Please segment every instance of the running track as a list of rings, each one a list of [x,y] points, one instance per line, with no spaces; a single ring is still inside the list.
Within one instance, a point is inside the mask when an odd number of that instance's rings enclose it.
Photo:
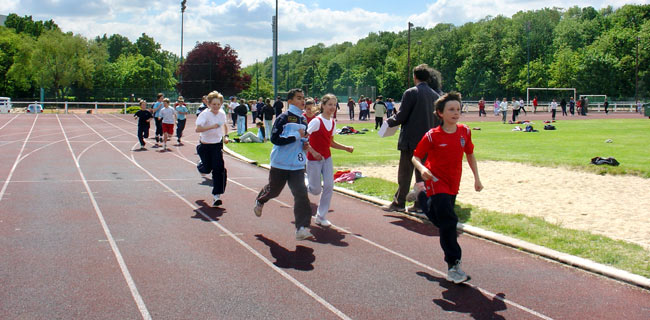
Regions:
[[[451,285],[444,280],[445,267],[434,228],[398,214],[387,214],[373,205],[335,193],[330,218],[337,227],[328,230],[313,226],[314,240],[295,242],[292,222],[292,197],[286,188],[278,199],[267,204],[260,219],[252,214],[254,198],[267,179],[267,171],[225,156],[229,179],[222,210],[208,207],[211,187],[196,173],[193,125],[188,125],[186,145],[167,153],[130,151],[137,146],[135,123],[130,116],[98,115],[28,115],[2,114],[0,122],[0,319],[49,319],[53,318],[120,319],[154,318],[171,319],[498,319],[650,319],[650,292],[466,235],[459,238],[464,254],[464,267],[473,278],[471,285]]]

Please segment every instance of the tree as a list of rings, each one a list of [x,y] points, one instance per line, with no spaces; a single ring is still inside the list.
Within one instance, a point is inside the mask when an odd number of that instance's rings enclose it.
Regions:
[[[7,16],[5,23],[6,27],[14,29],[16,33],[24,33],[32,36],[37,38],[44,32],[50,30],[60,30],[58,26],[51,20],[43,22],[44,21],[33,21],[32,16],[28,16],[20,17],[13,13]]]
[[[89,55],[89,51],[88,42],[83,37],[70,34],[64,34],[59,31],[47,31],[41,35],[36,43],[34,52],[32,56],[31,62],[33,78],[36,84],[42,87],[54,89],[58,98],[64,98],[69,89],[74,85],[87,88],[93,88],[92,75],[94,67],[92,59]]]
[[[25,35],[17,34],[10,29],[0,26],[0,96],[13,96],[17,93],[27,91],[31,86],[31,77],[27,71],[19,69],[19,65],[12,69],[16,60],[29,60],[30,55],[34,41],[30,37]]]
[[[216,90],[227,96],[237,94],[249,87],[251,79],[250,75],[246,74],[242,74],[240,66],[241,63],[237,56],[237,52],[228,45],[222,48],[218,42],[203,42],[197,44],[188,54],[186,59],[183,64],[179,66],[179,73],[183,80],[176,85],[177,89],[185,96],[194,99],[199,99],[204,95],[211,91]]]

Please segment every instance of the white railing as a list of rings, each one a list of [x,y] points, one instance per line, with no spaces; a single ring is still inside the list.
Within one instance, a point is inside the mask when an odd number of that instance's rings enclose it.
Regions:
[[[51,102],[31,101],[27,102],[19,101],[11,101],[13,112],[20,112],[25,109],[30,104],[40,104],[44,109],[55,110],[57,114],[60,110],[67,114],[71,110],[78,110],[83,109],[92,110],[96,113],[100,109],[113,109],[122,111],[122,113],[126,113],[127,108],[133,106],[138,106],[139,102],[63,102]],[[187,103],[187,107],[191,113],[194,113],[200,104],[201,103]],[[147,106],[151,106],[152,102],[147,102]]]

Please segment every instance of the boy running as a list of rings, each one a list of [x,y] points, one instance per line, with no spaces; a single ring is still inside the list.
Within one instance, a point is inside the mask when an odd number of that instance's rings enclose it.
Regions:
[[[154,119],[156,128],[155,135],[156,144],[152,148],[156,148],[160,147],[159,142],[161,142],[163,133],[162,124],[162,120],[160,117],[160,111],[164,107],[163,102],[164,94],[158,92],[157,96],[156,101],[153,106],[153,110],[152,110],[155,120]]]
[[[176,112],[170,105],[170,101],[167,97],[163,101],[164,107],[160,110],[159,114],[162,120],[163,142],[163,148],[160,152],[169,151],[171,150],[167,148],[166,143],[169,139],[173,135],[174,125],[177,119]]]
[[[141,99],[139,102],[140,106],[140,110],[134,114],[134,118],[138,118],[138,129],[137,134],[140,144],[140,150],[146,150],[145,145],[146,144],[144,139],[149,137],[150,122],[153,117],[151,113],[147,108],[146,101]]]
[[[444,258],[448,265],[447,280],[457,284],[471,279],[461,268],[461,249],[458,243],[456,226],[458,222],[458,218],[454,211],[455,200],[458,193],[461,178],[463,153],[465,153],[470,167],[474,176],[476,192],[484,189],[479,177],[476,159],[473,153],[474,146],[471,139],[471,130],[465,125],[456,123],[460,117],[461,99],[457,92],[450,92],[439,98],[435,104],[436,112],[443,122],[440,126],[429,130],[420,141],[413,155],[412,162],[425,181],[427,201],[424,211],[430,221],[439,228],[439,235],[440,244],[444,252]],[[421,161],[426,157],[425,165]]]
[[[189,112],[188,108],[187,108],[183,97],[179,96],[176,104],[175,105],[175,109],[177,113],[177,130],[176,128],[178,146],[183,146],[181,140],[186,123],[186,116]]]
[[[304,95],[302,89],[291,89],[287,94],[289,109],[277,117],[272,129],[271,138],[273,145],[271,153],[271,168],[269,174],[269,182],[259,193],[257,197],[254,212],[257,217],[261,217],[264,204],[273,198],[277,197],[287,183],[294,198],[294,212],[296,232],[296,240],[305,240],[313,235],[306,229],[310,226],[311,214],[311,209],[305,182],[305,165],[306,159],[304,149],[310,149],[306,133],[307,124],[302,114],[305,107]]]
[[[197,147],[197,152],[201,160],[197,168],[201,174],[207,174],[212,173],[213,189],[212,188],[213,202],[214,207],[222,205],[221,197],[225,190],[227,179],[227,174],[224,163],[223,156],[223,144],[228,142],[228,137],[226,134],[228,131],[226,115],[222,107],[223,97],[218,91],[213,91],[207,97],[208,109],[200,113],[196,121],[196,127],[195,132],[200,133],[199,144]]]
[[[333,119],[333,115],[336,109],[337,99],[335,95],[331,94],[326,94],[322,99],[321,105],[322,109],[322,113],[309,122],[307,131],[309,135],[309,143],[311,147],[310,151],[307,155],[308,160],[307,165],[308,191],[314,195],[318,195],[322,193],[317,211],[315,219],[315,223],[323,227],[330,227],[331,223],[326,218],[330,206],[334,183],[333,174],[334,176],[330,147],[346,151],[352,153],[355,147],[342,145],[334,141],[333,137],[335,133],[336,125]],[[321,176],[322,178],[322,188],[321,185]]]

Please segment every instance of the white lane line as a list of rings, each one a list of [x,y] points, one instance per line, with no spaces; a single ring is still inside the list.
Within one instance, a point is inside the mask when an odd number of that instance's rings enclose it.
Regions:
[[[36,120],[38,119],[38,115],[36,115],[30,130],[26,138],[23,143],[19,153],[15,160],[13,165],[8,176],[3,185],[2,189],[0,189],[0,201],[2,201],[4,195],[15,170],[20,162],[20,159],[27,143],[32,133],[35,126]]]
[[[78,172],[85,187],[97,216],[101,224],[105,234],[118,263],[124,277],[131,292],[132,297],[135,301],[143,319],[151,319],[151,316],[140,294],[121,254],[114,238],[113,237],[93,194],[85,177],[80,167],[79,162],[75,156],[69,140],[57,113],[56,117],[62,132],[63,132],[68,148],[75,163]]]
[[[375,247],[387,252],[421,267],[446,277],[446,272],[441,271],[400,253],[379,244],[373,241],[357,235],[343,228],[333,225],[332,226],[341,231],[367,243]],[[497,295],[489,291],[468,283],[468,285],[486,295],[491,296],[521,310],[543,319],[550,320],[551,318],[538,312],[510,300]],[[243,184],[228,178],[228,181],[233,183],[245,189],[257,194],[259,191],[249,187]],[[284,202],[275,198],[271,200],[287,207],[293,208],[293,205]],[[188,162],[194,165],[194,163],[180,157],[179,158]]]
[[[249,245],[228,229],[224,227],[205,213],[197,206],[179,194],[155,176],[149,171],[143,167],[136,161],[123,152],[100,134],[95,129],[89,125],[82,119],[75,115],[79,120],[96,133],[117,151],[166,189],[195,211],[201,214],[204,218],[209,220],[214,225],[262,261],[268,266],[288,280],[341,319],[352,319],[339,310],[306,286],[283,270],[276,266],[269,260]]]
[[[30,152],[23,156],[20,160],[21,161],[28,157],[34,153],[39,151],[45,148],[57,143],[64,142],[65,140],[66,139],[62,139],[60,140],[54,141],[49,143]],[[37,142],[33,140],[29,142],[33,143],[35,142]],[[82,136],[84,135],[78,135],[77,137]],[[69,139],[76,138],[74,137],[72,137]]]
[[[98,144],[104,141],[100,140],[98,140],[84,149],[77,157],[76,155],[76,160],[79,161],[80,159],[84,154],[86,152],[93,147]]]
[[[1,128],[0,126],[0,130],[1,130],[5,127],[20,115],[18,114],[12,118],[5,123]]]

